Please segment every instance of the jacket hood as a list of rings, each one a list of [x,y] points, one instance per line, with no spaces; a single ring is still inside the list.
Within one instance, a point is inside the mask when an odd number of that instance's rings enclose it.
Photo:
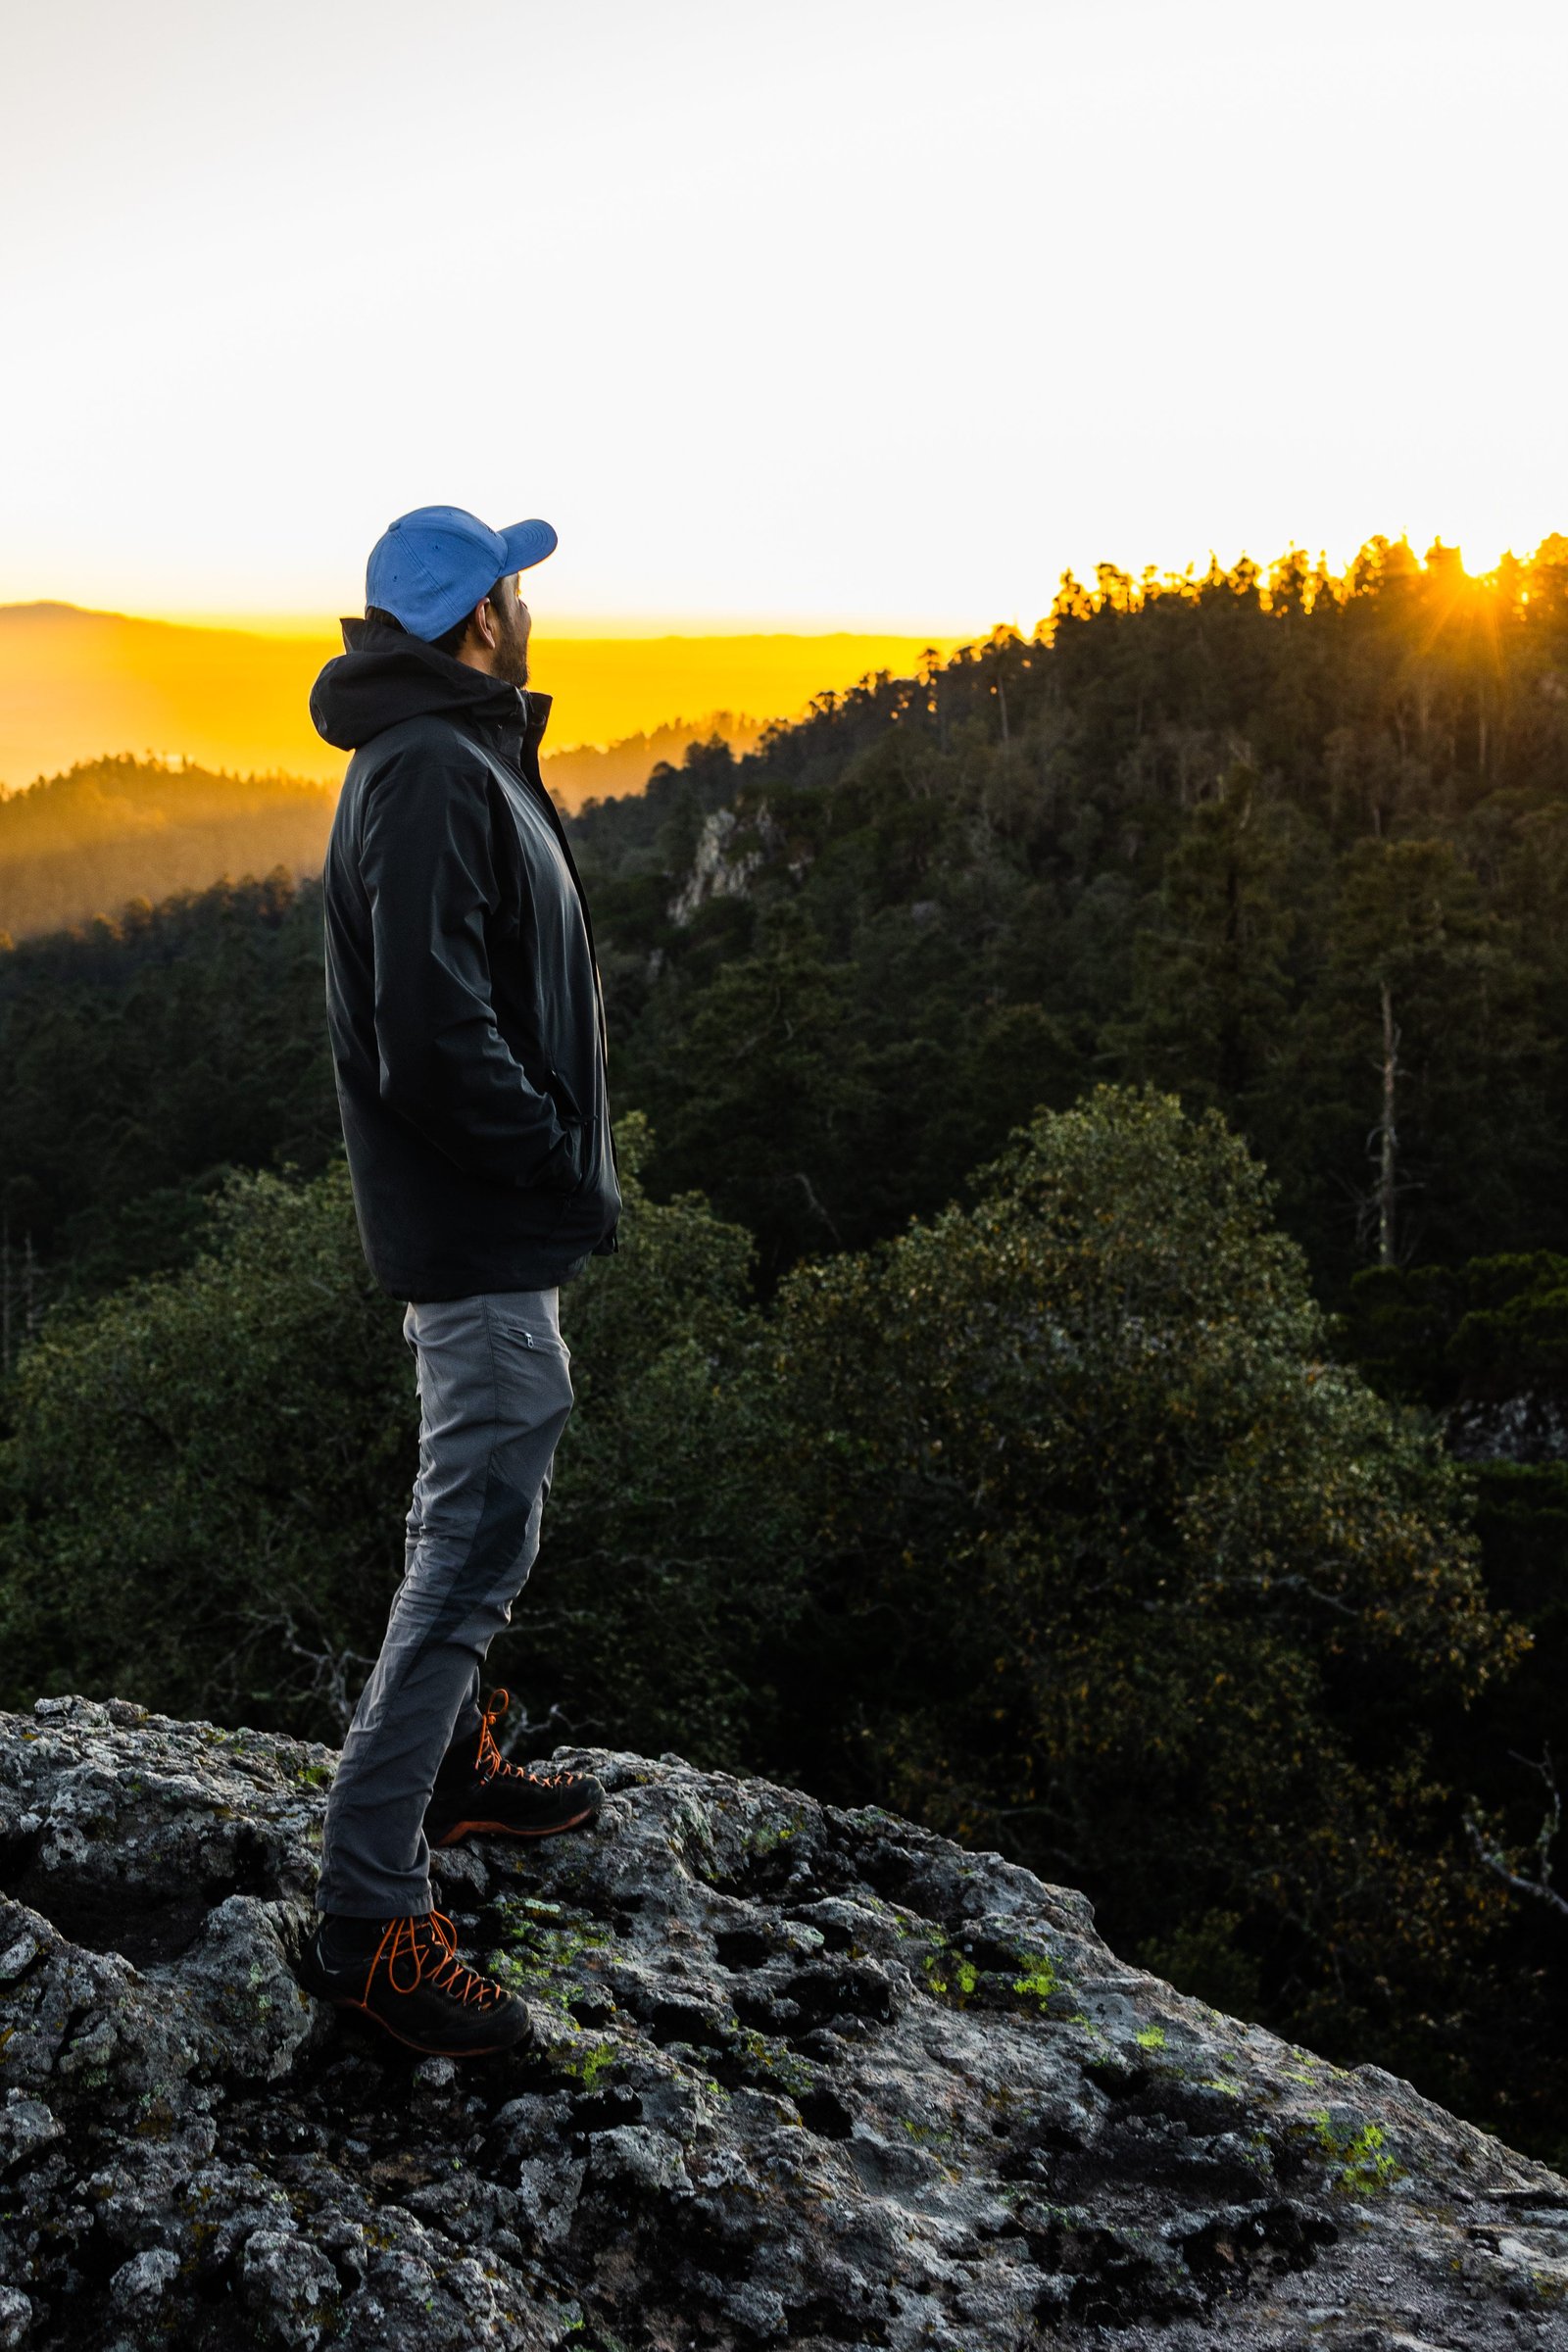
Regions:
[[[319,734],[338,750],[355,751],[386,729],[410,718],[434,715],[471,726],[516,736],[541,733],[551,698],[515,689],[383,622],[351,617],[342,622],[346,652],[327,662],[317,679],[310,698],[311,716]]]

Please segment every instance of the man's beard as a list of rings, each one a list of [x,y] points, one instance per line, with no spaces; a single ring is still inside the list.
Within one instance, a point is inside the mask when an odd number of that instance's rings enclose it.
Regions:
[[[509,616],[501,620],[493,665],[493,675],[520,691],[527,686],[529,675],[525,645],[517,633],[515,624]]]

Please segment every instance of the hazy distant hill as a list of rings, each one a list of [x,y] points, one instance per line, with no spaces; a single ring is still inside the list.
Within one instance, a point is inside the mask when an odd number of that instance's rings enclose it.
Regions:
[[[288,637],[156,622],[57,604],[0,607],[0,929],[17,939],[222,878],[318,868],[344,758],[317,737],[307,710],[311,682],[341,643],[327,634]],[[760,743],[765,717],[801,710],[812,695],[904,661],[908,667],[918,641],[849,635],[557,639],[536,632],[536,681],[555,698],[546,778],[564,807],[640,792],[654,767],[717,735],[741,755]]]
[[[764,731],[764,723],[731,711],[719,710],[692,722],[681,717],[650,732],[639,732],[603,748],[587,745],[547,758],[543,768],[550,789],[565,808],[575,810],[587,801],[642,792],[654,767],[662,762],[676,766],[689,746],[721,739],[739,756],[756,749]]]
[[[158,622],[56,603],[0,607],[0,782],[15,787],[122,753],[201,762],[207,768],[338,780],[345,760],[317,736],[308,713],[309,689],[321,664],[342,648],[336,628],[321,624],[293,636]],[[685,744],[725,725],[711,716],[678,719],[676,713],[757,712],[762,720],[791,716],[823,689],[841,690],[871,671],[912,669],[921,647],[917,639],[843,633],[591,638],[556,635],[544,618],[536,624],[533,664],[537,683],[555,702],[550,738],[554,787],[564,801],[638,788],[657,758],[678,758]],[[737,750],[757,740],[758,722],[735,717]],[[646,765],[635,741],[651,739]]]
[[[278,775],[237,778],[195,766],[178,767],[122,757],[86,764],[0,800],[0,933],[18,939],[116,910],[136,897],[157,901],[182,889],[204,889],[222,876],[262,875],[280,865],[300,874],[319,869],[336,796],[336,786]]]
[[[196,765],[122,756],[76,765],[65,773],[0,797],[0,934],[18,940],[120,910],[131,899],[158,901],[183,889],[204,890],[220,879],[266,875],[280,866],[295,874],[314,874],[320,866],[337,792],[336,784],[279,775],[235,777]],[[602,749],[586,747],[562,755],[548,765],[548,782],[564,806],[640,792],[659,761],[677,763],[688,746],[720,737],[744,753],[760,739],[760,723],[720,711],[698,721],[681,721]]]
[[[132,899],[160,900],[182,889],[205,889],[222,877],[262,876],[280,866],[298,875],[319,870],[338,786],[280,774],[237,777],[197,765],[122,756],[81,764],[20,792],[0,795],[0,933],[17,940],[119,910]],[[699,721],[683,721],[600,749],[585,746],[551,761],[547,780],[564,805],[640,792],[656,763],[678,761],[688,745],[720,737],[746,752],[761,737],[760,724],[720,711]]]
[[[201,761],[212,769],[271,770],[325,780],[342,776],[343,758],[321,742],[309,719],[310,683],[335,646],[323,637],[269,637],[237,630],[190,628],[57,604],[0,607],[0,779],[15,788],[119,752]]]

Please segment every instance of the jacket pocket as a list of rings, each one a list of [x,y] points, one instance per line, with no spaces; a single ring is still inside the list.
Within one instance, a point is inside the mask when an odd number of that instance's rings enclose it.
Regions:
[[[570,1180],[556,1192],[551,1219],[543,1240],[553,1242],[574,1213],[595,1167],[593,1121],[574,1122],[567,1125],[568,1156],[570,1163]]]
[[[546,1162],[537,1185],[538,1190],[565,1204],[574,1196],[583,1181],[584,1142],[580,1124],[561,1113],[564,1144],[556,1147]]]
[[[582,1191],[595,1169],[597,1156],[596,1142],[597,1120],[590,1118],[575,1121],[568,1131],[571,1141],[571,1153],[574,1175],[571,1198]]]
[[[549,1074],[548,1092],[555,1102],[564,1124],[574,1122],[580,1125],[584,1123],[584,1115],[572,1091],[559,1070],[552,1067]]]

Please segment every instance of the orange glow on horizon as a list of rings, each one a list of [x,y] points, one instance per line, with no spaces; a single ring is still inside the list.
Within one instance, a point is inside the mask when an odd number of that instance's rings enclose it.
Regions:
[[[46,605],[0,608],[0,780],[13,789],[106,754],[151,754],[244,773],[270,770],[336,781],[345,760],[316,734],[307,710],[310,687],[321,663],[343,649],[336,624],[304,634],[204,627]],[[758,721],[794,716],[820,691],[845,689],[876,668],[912,672],[926,644],[951,652],[953,637],[841,632],[816,635],[567,636],[537,623],[530,661],[536,684],[554,697],[551,750],[611,744],[680,719],[696,722],[723,710]]]

